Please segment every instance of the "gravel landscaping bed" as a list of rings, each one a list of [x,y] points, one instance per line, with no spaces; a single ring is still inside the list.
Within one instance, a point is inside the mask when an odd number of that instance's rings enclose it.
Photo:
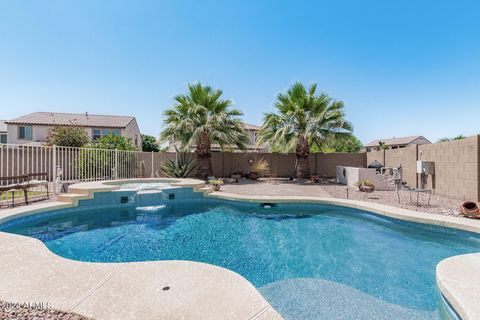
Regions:
[[[42,319],[51,320],[91,320],[93,319],[82,316],[78,314],[51,309],[47,307],[43,308],[26,306],[26,305],[11,303],[0,301],[0,319],[11,320],[9,319],[30,320],[44,320]]]
[[[409,191],[403,190],[399,192],[400,196],[400,203],[398,202],[397,193],[394,191],[376,191],[369,193],[360,192],[353,188],[348,188],[348,198],[354,200],[358,200],[379,203],[392,206],[399,207],[411,210],[453,216],[461,216],[459,208],[462,202],[461,200],[451,199],[437,196],[432,194],[430,201],[430,205],[427,204],[429,194],[419,194],[419,206],[416,205],[416,194],[412,193],[412,202],[410,203],[410,195]],[[323,189],[332,197],[346,199],[347,197],[347,187],[344,185],[322,185]]]

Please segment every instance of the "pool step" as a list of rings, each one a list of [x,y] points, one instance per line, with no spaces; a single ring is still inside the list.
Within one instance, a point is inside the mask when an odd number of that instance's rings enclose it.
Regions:
[[[76,203],[80,200],[90,199],[91,198],[89,194],[72,193],[69,193],[65,194],[61,194],[57,196],[56,200],[60,202],[68,203],[72,203],[72,204]]]
[[[214,191],[213,190],[211,186],[206,186],[196,189],[194,189],[194,191],[201,192],[203,192],[205,196],[206,195],[210,193]]]

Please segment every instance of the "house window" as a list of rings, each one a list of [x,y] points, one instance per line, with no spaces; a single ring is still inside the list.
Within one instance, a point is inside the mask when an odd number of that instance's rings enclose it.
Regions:
[[[24,140],[32,140],[32,126],[19,126],[18,129],[18,138]]]
[[[121,130],[119,129],[107,129],[95,128],[93,129],[92,130],[92,140],[98,140],[104,137],[109,135],[120,136],[121,134]]]
[[[0,134],[0,143],[2,144],[6,144],[7,142],[7,134],[2,134],[4,133]]]

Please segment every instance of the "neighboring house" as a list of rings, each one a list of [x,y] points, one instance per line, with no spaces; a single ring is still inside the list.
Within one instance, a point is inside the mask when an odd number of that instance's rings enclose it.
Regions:
[[[422,136],[409,136],[407,137],[393,138],[376,140],[372,141],[364,146],[367,152],[378,150],[380,150],[380,142],[384,142],[387,149],[392,149],[403,148],[412,145],[430,144],[431,142]]]
[[[247,124],[244,125],[245,129],[249,138],[249,141],[247,145],[247,151],[267,152],[269,148],[265,145],[256,146],[257,139],[257,135],[260,129],[260,127],[255,125]]]
[[[42,144],[47,138],[49,129],[55,126],[69,126],[84,127],[92,142],[110,134],[131,138],[132,142],[140,149],[142,144],[141,135],[135,117],[129,116],[105,115],[94,115],[86,113],[82,114],[68,113],[42,112],[35,112],[5,122],[7,126],[7,143],[14,144],[32,144],[30,145]]]
[[[268,147],[265,145],[257,146],[256,143],[258,131],[260,130],[260,127],[255,125],[245,124],[244,127],[247,133],[249,140],[247,144],[246,152],[268,152]],[[213,151],[222,151],[218,144],[212,144],[211,149]],[[175,143],[171,142],[169,146],[169,152],[175,152]],[[233,152],[240,152],[236,147],[231,150]],[[191,151],[195,150],[195,146],[191,146]]]
[[[5,120],[0,120],[0,144],[4,144],[7,143],[7,126],[5,122]]]

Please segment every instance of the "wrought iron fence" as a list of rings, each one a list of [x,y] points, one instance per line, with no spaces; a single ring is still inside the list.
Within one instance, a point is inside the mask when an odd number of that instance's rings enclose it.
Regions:
[[[162,175],[158,170],[162,161],[172,156],[165,153],[158,153],[90,148],[80,148],[56,146],[36,146],[12,144],[0,144],[0,177],[18,176],[34,173],[46,173],[47,180],[54,183],[59,181],[72,182],[135,178],[140,176],[151,177]]]

